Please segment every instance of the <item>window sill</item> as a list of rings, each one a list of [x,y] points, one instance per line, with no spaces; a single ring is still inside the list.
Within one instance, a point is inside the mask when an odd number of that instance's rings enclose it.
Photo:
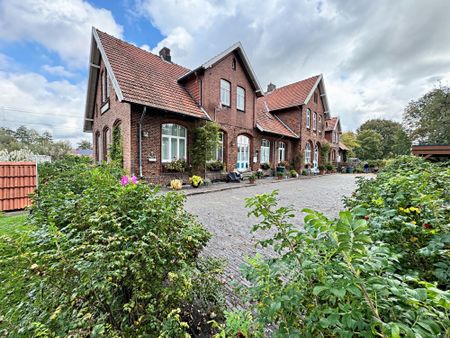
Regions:
[[[245,113],[245,108],[244,110],[238,109],[237,110],[238,112]]]

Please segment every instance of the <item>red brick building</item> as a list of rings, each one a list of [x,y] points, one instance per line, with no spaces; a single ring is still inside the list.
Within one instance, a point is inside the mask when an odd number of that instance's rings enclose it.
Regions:
[[[237,43],[193,70],[188,69],[172,62],[169,48],[163,48],[157,56],[93,28],[92,33],[90,63],[84,126],[84,131],[93,133],[94,156],[98,162],[108,159],[109,147],[112,141],[112,129],[117,126],[121,130],[125,169],[131,173],[145,177],[148,181],[165,183],[176,176],[186,177],[181,174],[167,173],[166,164],[179,159],[190,161],[189,149],[193,141],[193,129],[203,121],[216,121],[221,127],[221,146],[216,150],[215,159],[223,162],[227,172],[232,170],[249,171],[259,169],[262,163],[269,163],[272,168],[280,162],[287,162],[296,169],[301,169],[307,162],[316,167],[320,161],[320,149],[326,141],[325,134],[326,121],[330,119],[327,99],[322,74],[279,88],[270,83],[266,94],[262,89],[241,44]]]

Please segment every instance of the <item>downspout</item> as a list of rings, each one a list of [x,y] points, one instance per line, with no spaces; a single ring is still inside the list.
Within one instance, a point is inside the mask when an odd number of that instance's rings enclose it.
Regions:
[[[142,178],[143,176],[143,170],[142,151],[142,123],[146,113],[146,106],[144,106],[143,111],[141,117],[139,121],[139,126],[138,131],[139,129],[139,177]]]

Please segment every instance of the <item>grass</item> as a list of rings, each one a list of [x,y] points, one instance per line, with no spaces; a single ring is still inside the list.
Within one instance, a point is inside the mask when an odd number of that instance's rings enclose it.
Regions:
[[[26,296],[26,285],[31,275],[26,273],[29,263],[29,257],[26,251],[26,243],[30,240],[29,235],[33,228],[25,224],[27,215],[23,214],[10,216],[0,214],[0,336],[8,336],[8,329],[17,319],[17,306]]]

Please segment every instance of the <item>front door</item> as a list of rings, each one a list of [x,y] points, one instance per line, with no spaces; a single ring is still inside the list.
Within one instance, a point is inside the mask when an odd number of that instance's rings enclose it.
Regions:
[[[248,137],[244,135],[240,135],[237,139],[237,159],[236,168],[240,171],[245,171],[249,169],[250,151],[249,143],[249,139]]]

